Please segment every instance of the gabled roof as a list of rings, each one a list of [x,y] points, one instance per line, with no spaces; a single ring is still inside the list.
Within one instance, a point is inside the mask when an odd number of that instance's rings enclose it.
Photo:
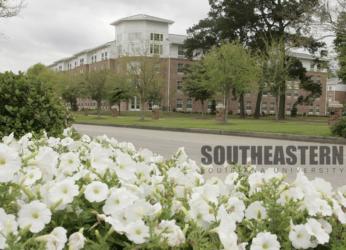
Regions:
[[[111,25],[115,25],[119,24],[123,22],[132,21],[147,21],[158,22],[162,23],[173,24],[174,22],[174,21],[157,17],[152,16],[144,14],[139,14],[135,15],[123,18],[116,21],[112,23],[111,24]]]

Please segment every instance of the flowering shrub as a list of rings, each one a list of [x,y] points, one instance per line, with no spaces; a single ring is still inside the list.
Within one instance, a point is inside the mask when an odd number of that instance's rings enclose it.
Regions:
[[[333,191],[331,184],[322,179],[308,180],[303,174],[299,174],[294,182],[286,183],[282,175],[269,169],[264,173],[254,171],[253,167],[241,168],[227,176],[224,181],[216,178],[204,179],[202,168],[188,158],[183,149],[179,149],[177,153],[168,161],[146,149],[137,151],[131,143],[120,143],[104,136],[92,139],[85,135],[78,139],[71,139],[71,130],[66,130],[62,138],[34,138],[31,134],[27,134],[17,141],[12,136],[4,137],[0,147],[0,249],[20,250],[26,249],[190,249],[264,250],[289,249],[346,249],[346,236],[345,232],[346,216],[346,186]]]

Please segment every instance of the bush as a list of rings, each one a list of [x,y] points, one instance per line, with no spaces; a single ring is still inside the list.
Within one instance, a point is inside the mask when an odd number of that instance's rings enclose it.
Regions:
[[[346,138],[346,118],[342,118],[342,119],[332,126],[331,129],[333,135],[340,136]]]
[[[346,186],[333,190],[331,184],[319,178],[310,181],[301,171],[293,183],[286,182],[281,174],[271,170],[254,172],[254,167],[234,167],[235,171],[227,176],[224,181],[218,178],[204,179],[202,168],[188,158],[182,148],[168,161],[144,148],[137,152],[131,143],[119,143],[115,139],[104,136],[92,138],[85,135],[75,141],[70,130],[66,130],[63,138],[34,138],[29,134],[17,141],[10,137],[4,138],[0,148],[0,249],[20,250],[25,249],[69,249],[73,250],[120,249],[175,249],[188,250],[195,249],[216,250],[220,249],[243,250],[266,249],[275,250],[312,249],[325,250],[329,249],[338,250],[346,249]]]
[[[11,72],[0,74],[0,136],[14,132],[15,137],[19,137],[29,132],[40,133],[43,129],[50,135],[56,136],[62,133],[63,129],[67,127],[71,121],[71,119],[66,108],[59,99],[47,85],[36,78],[31,76],[27,76],[21,73],[17,75]]]

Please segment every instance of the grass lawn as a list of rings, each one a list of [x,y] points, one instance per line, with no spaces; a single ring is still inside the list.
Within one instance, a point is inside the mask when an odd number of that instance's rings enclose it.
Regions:
[[[103,114],[99,117],[94,114],[86,115],[82,113],[74,113],[75,123],[88,123],[98,125],[119,125],[142,126],[168,128],[192,128],[216,130],[240,132],[257,132],[276,133],[313,136],[331,136],[330,128],[327,123],[327,118],[323,117],[309,117],[290,119],[286,121],[276,121],[271,117],[266,117],[260,120],[256,120],[251,118],[244,119],[240,119],[236,117],[230,117],[229,122],[225,124],[215,121],[214,116],[208,116],[202,119],[200,115],[196,114],[166,113],[163,114],[161,120],[152,120],[149,111],[146,115],[146,121],[139,121],[139,114],[136,112],[127,112],[118,117],[113,117],[107,114]]]

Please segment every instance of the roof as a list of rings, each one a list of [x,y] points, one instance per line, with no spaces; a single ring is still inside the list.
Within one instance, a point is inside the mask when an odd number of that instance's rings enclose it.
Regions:
[[[162,23],[173,24],[174,22],[174,21],[157,17],[152,16],[144,14],[139,14],[135,15],[123,18],[116,21],[110,24],[113,25],[117,25],[123,22],[134,21],[147,21],[158,22]]]
[[[183,44],[187,37],[186,35],[185,35],[169,34],[169,42],[172,44]]]
[[[322,58],[314,55],[305,50],[296,50],[292,49],[288,51],[288,55],[299,59],[304,59],[313,61],[314,60],[319,59],[321,61],[329,61],[329,59],[327,58]]]
[[[64,58],[54,62],[53,64],[49,65],[49,67],[53,66],[59,63],[64,62],[68,60],[70,60],[79,56],[83,54],[84,54],[100,49],[105,48],[111,46],[111,44],[115,41],[111,41],[103,44],[96,47],[95,47],[78,52],[70,57]]]

